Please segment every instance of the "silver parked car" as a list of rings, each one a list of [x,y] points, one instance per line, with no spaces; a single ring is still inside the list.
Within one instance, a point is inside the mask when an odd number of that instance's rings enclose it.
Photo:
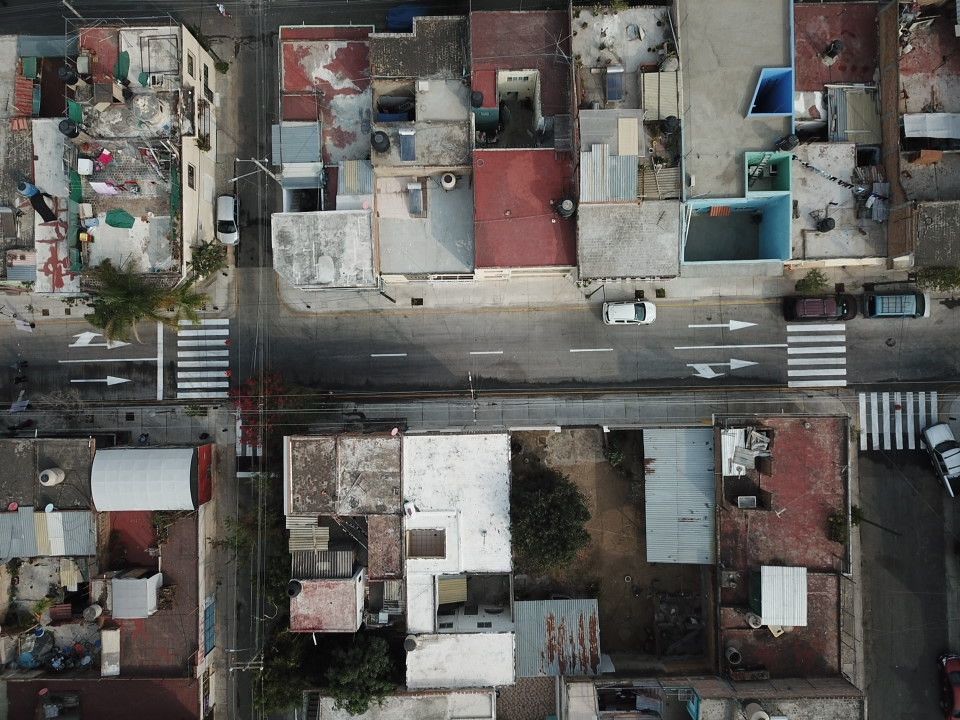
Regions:
[[[653,303],[644,301],[626,301],[624,302],[604,302],[602,310],[603,323],[610,325],[631,324],[652,324],[656,318],[656,308]]]
[[[933,461],[937,473],[941,478],[949,495],[954,498],[960,488],[960,446],[957,442],[950,426],[944,422],[927,427],[922,434],[923,441]]]

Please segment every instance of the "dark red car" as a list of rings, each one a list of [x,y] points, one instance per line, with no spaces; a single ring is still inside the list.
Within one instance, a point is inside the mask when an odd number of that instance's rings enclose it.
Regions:
[[[943,682],[941,706],[947,720],[954,718],[960,718],[960,656],[952,654],[945,654],[938,659],[942,667],[942,678]]]
[[[857,316],[857,301],[852,295],[844,294],[826,296],[794,296],[784,298],[783,305],[785,319],[789,321],[847,321]]]

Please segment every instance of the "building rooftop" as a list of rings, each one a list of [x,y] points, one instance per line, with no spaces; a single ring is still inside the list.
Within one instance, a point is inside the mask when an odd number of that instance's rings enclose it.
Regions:
[[[598,603],[596,599],[574,600],[559,600],[529,601],[516,602],[514,606],[516,633],[516,677],[559,676],[589,676],[598,675],[600,670],[600,636]]]
[[[42,508],[51,502],[57,510],[91,509],[91,468],[95,450],[95,443],[88,438],[75,439],[30,438],[28,439],[0,439],[0,467],[4,468],[0,481],[0,507],[5,509],[12,503],[31,505]],[[65,472],[63,481],[56,485],[47,487],[40,484],[39,478],[41,471],[58,468]]]
[[[933,22],[930,27],[916,30],[909,40],[910,51],[906,52],[901,51],[899,62],[900,85],[899,110],[901,114],[930,112],[943,113],[960,113],[960,53],[956,53],[957,41],[954,31],[954,21],[948,13],[932,16]]]
[[[672,48],[674,43],[670,29],[669,9],[665,7],[632,7],[615,12],[595,14],[594,7],[574,7],[573,14],[574,35],[572,41],[573,56],[577,62],[577,106],[584,107],[596,101],[607,107],[628,108],[643,108],[639,77],[644,65],[648,70],[657,68],[663,58],[662,50],[666,42]],[[623,68],[623,99],[607,104],[605,69],[610,66]]]
[[[795,34],[796,42],[795,53],[796,91],[822,91],[826,84],[874,82],[877,69],[877,5],[869,2],[838,2],[817,5],[802,3],[794,3]],[[833,65],[824,64],[821,55],[837,39],[842,43],[842,50]]]
[[[285,486],[285,515],[351,515],[399,513],[401,508],[401,442],[399,437],[368,435],[337,435],[333,436],[298,436],[285,438],[284,482]]]
[[[470,13],[471,62],[474,90],[490,85],[488,78],[492,76],[495,87],[497,70],[538,70],[540,74],[541,105],[544,116],[569,113],[570,61],[569,19],[566,11],[492,11]]]
[[[759,473],[749,468],[744,478],[733,477],[724,469],[724,501],[718,514],[719,534],[719,561],[725,573],[735,573],[736,580],[721,580],[721,647],[733,643],[742,653],[745,666],[761,665],[775,677],[821,676],[839,673],[839,592],[838,575],[844,548],[828,536],[829,516],[846,510],[846,482],[848,425],[845,418],[823,417],[775,417],[752,419],[749,423],[726,423],[726,427],[759,427],[770,439],[770,458],[761,464]],[[751,629],[746,621],[751,571],[759,571],[763,565],[807,568],[807,626],[798,626],[776,639],[767,628]],[[739,509],[732,495],[755,494],[762,506],[756,509]],[[745,483],[751,488],[736,490]]]
[[[508,685],[514,683],[514,633],[481,633],[459,634],[450,633],[435,635],[417,635],[415,649],[407,653],[406,664],[406,684],[409,689],[486,687]]]
[[[121,674],[125,676],[154,677],[183,676],[189,673],[197,652],[199,631],[197,616],[198,606],[197,513],[191,513],[178,519],[168,527],[166,540],[160,547],[160,565],[163,575],[163,588],[172,587],[169,599],[161,602],[158,611],[147,619],[113,620],[120,629],[120,652]]]
[[[492,690],[476,690],[453,692],[414,692],[398,693],[387,697],[381,706],[373,702],[367,711],[360,715],[351,715],[345,710],[336,710],[334,698],[319,697],[319,716],[327,720],[407,720],[412,717],[421,720],[455,720],[459,718],[469,718],[479,720],[493,720],[496,716],[496,697]]]
[[[372,130],[387,133],[390,143],[386,152],[372,152],[371,159],[374,166],[449,167],[470,165],[470,124],[468,120],[457,121],[375,124]],[[401,132],[407,137],[401,139]]]
[[[750,0],[730,0],[722,4],[677,0],[684,96],[693,103],[683,115],[685,172],[694,184],[686,190],[689,197],[742,197],[744,192],[744,152],[772,150],[775,142],[790,132],[789,115],[776,117],[748,116],[762,68],[789,68],[791,64],[790,11],[793,4],[790,0],[771,0],[759,4]],[[789,95],[788,112],[792,107],[792,83]],[[770,30],[758,34],[758,26]],[[787,78],[783,76],[779,85],[784,87]]]
[[[803,259],[828,258],[885,257],[887,253],[885,227],[869,218],[869,210],[866,217],[858,218],[857,203],[850,189],[842,186],[822,174],[793,162],[791,190],[796,215],[791,224],[793,251],[793,257]],[[803,143],[792,151],[801,160],[831,176],[852,183],[857,162],[855,143]],[[826,210],[837,225],[828,233],[816,232],[817,219]]]
[[[370,68],[374,77],[432,78],[439,77],[460,79],[466,76],[469,65],[467,54],[467,17],[456,16],[414,17],[412,33],[379,33],[370,35]]]
[[[363,159],[369,156],[370,148],[371,93],[367,37],[373,28],[360,26],[285,26],[280,28],[282,121],[321,121],[323,160],[330,165],[346,159]]]
[[[960,154],[950,152],[934,153],[930,160],[925,159],[920,153],[901,153],[900,169],[901,173],[901,182],[908,198],[915,201],[946,201],[960,198]]]
[[[782,716],[795,720],[860,720],[865,716],[863,699],[854,697],[800,697],[791,699],[779,698],[775,694],[773,698],[765,697],[760,700],[763,709],[772,717]],[[743,701],[730,698],[703,698],[700,704],[700,720],[728,720],[736,717],[743,705]]]
[[[653,277],[673,277],[679,273],[680,203],[676,201],[651,201],[636,203],[581,204],[578,209],[577,230],[577,247],[580,276],[586,278]]]
[[[55,695],[71,694],[79,696],[78,719],[83,720],[129,720],[131,708],[135,708],[138,720],[193,720],[200,717],[198,680],[192,677],[142,679],[121,677],[70,679],[46,677],[36,680],[6,680],[7,711],[10,718],[27,718],[44,717],[38,713],[45,699]]]
[[[937,202],[921,202],[917,204],[915,263],[917,267],[948,267],[960,265],[960,208],[960,200]]]
[[[376,179],[379,267],[384,274],[399,273],[469,273],[473,271],[475,254],[473,212],[474,199],[470,171],[453,172],[458,181],[452,190],[445,190],[440,183],[441,174],[418,177],[380,177]],[[411,213],[410,184],[420,187],[422,212]]]
[[[561,266],[576,265],[576,220],[559,217],[554,206],[564,199],[575,197],[572,162],[569,156],[550,149],[478,150],[474,152],[474,185],[476,264],[477,268]]]
[[[342,578],[308,579],[299,580],[301,587],[300,593],[290,599],[290,629],[294,632],[335,632],[352,633],[357,631],[361,624],[364,607],[365,575],[362,570],[352,577]]]
[[[366,210],[275,213],[271,216],[274,269],[288,283],[302,289],[347,288],[371,288],[376,286],[376,275],[373,263],[373,248],[370,211]]]
[[[400,578],[403,573],[402,555],[403,547],[403,535],[401,517],[397,515],[388,515],[376,514],[367,516],[367,535],[368,545],[367,552],[369,577],[374,580],[388,578]]]
[[[93,512],[81,510],[44,512],[42,507],[37,508],[21,505],[16,512],[0,512],[0,558],[18,558],[65,556],[96,556],[96,522]]]
[[[414,503],[418,512],[406,519],[406,529],[444,527],[448,528],[446,557],[438,560],[407,557],[407,572],[509,572],[512,567],[509,510],[510,462],[509,436],[505,434],[457,434],[453,435],[405,436],[403,443],[403,489],[405,501]]]

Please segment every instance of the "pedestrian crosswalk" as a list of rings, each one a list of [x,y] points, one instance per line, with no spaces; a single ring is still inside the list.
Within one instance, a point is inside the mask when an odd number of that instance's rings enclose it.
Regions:
[[[859,438],[860,450],[913,450],[921,448],[921,432],[927,427],[938,422],[938,392],[859,392]]]
[[[787,324],[788,387],[794,388],[811,387],[842,387],[847,385],[845,324],[841,323],[807,324]]]
[[[177,399],[214,399],[227,397],[230,383],[229,354],[229,318],[204,318],[196,324],[189,320],[181,320],[178,327],[176,376]]]

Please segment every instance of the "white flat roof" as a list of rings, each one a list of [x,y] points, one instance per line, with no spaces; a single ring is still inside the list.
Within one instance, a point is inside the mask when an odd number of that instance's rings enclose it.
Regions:
[[[449,688],[490,687],[514,684],[514,633],[482,633],[452,634],[422,635],[416,637],[416,649],[407,653],[407,687],[411,689],[428,688]]]
[[[469,718],[473,720],[492,720],[495,716],[495,694],[489,690],[442,692],[421,692],[390,696],[385,699],[382,705],[372,703],[366,712],[360,715],[351,715],[345,710],[335,710],[335,699],[321,696],[319,717],[329,720],[408,720],[413,717],[422,720],[453,720],[457,718]]]
[[[406,519],[406,528],[444,528],[447,536],[447,558],[443,560],[408,560],[407,571],[437,573],[454,571],[473,572],[508,572],[512,569],[509,509],[510,447],[508,434],[458,434],[454,435],[405,436],[403,443],[403,477],[404,499],[415,504],[419,512]]]
[[[431,574],[413,572],[407,574],[406,583],[407,600],[406,604],[407,626],[407,631],[411,633],[435,633],[436,611],[436,592],[435,577]]]

